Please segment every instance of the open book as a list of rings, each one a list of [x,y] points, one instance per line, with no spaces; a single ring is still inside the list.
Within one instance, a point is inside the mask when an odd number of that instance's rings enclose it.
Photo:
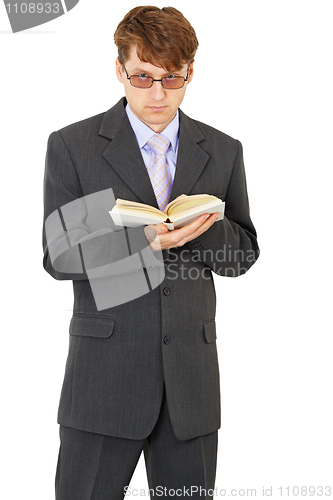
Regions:
[[[207,213],[211,214],[219,211],[219,220],[223,219],[225,202],[215,196],[204,194],[179,197],[168,204],[163,212],[149,205],[120,199],[116,199],[116,204],[110,212],[111,217],[116,225],[132,227],[144,225],[163,223],[171,230],[181,227],[191,222],[201,215]]]

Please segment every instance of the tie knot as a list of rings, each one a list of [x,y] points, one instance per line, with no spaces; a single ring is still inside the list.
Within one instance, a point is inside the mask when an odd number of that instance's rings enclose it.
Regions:
[[[166,153],[169,147],[170,143],[169,139],[161,134],[155,134],[147,143],[150,147],[152,151],[155,155],[166,155]]]

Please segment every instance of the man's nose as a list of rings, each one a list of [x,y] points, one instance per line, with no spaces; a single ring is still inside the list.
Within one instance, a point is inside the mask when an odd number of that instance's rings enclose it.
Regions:
[[[150,89],[151,93],[151,97],[152,97],[157,100],[162,100],[165,96],[165,90],[163,86],[162,87],[162,82],[158,81],[154,81],[153,84],[153,85]]]

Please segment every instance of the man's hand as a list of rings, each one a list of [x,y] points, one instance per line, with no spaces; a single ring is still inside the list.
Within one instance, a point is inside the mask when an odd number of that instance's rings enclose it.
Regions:
[[[147,225],[144,230],[147,240],[148,240],[153,251],[160,250],[165,250],[170,248],[183,246],[186,243],[196,238],[212,226],[214,222],[219,218],[219,212],[212,214],[204,214],[200,216],[195,220],[189,224],[184,226],[181,228],[169,231],[166,226],[162,223],[155,225]]]

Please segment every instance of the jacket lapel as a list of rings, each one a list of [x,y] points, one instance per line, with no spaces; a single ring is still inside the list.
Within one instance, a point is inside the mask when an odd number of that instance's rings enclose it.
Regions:
[[[170,201],[171,201],[182,194],[190,195],[193,187],[200,176],[210,157],[198,144],[203,141],[205,137],[192,119],[188,117],[179,109],[180,117],[179,141],[176,172],[170,197]]]
[[[134,193],[141,202],[157,207],[157,202],[155,196],[136,138],[126,114],[125,110],[126,100],[122,99],[112,108],[106,112],[100,129],[99,134],[112,140],[102,154],[105,159]]]
[[[157,208],[157,201],[135,136],[125,111],[126,99],[122,98],[115,106],[105,113],[99,133],[103,137],[110,139],[110,143],[102,154],[105,159],[134,193],[141,202],[148,204]],[[176,172],[170,197],[170,201],[182,194],[190,194],[193,187],[203,170],[210,156],[197,144],[203,141],[205,137],[195,123],[179,109],[180,117],[179,144],[178,149]]]

